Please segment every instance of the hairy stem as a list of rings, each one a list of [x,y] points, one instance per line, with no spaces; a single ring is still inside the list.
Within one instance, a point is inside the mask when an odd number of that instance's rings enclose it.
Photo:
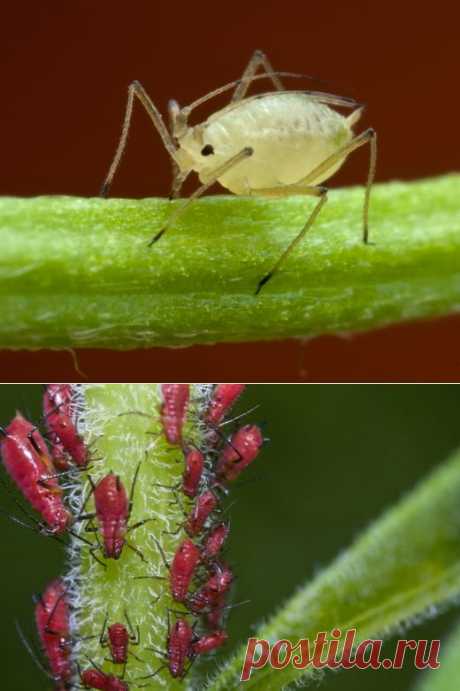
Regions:
[[[357,644],[366,639],[390,635],[416,619],[438,614],[440,607],[458,599],[460,587],[460,457],[458,453],[377,521],[342,555],[313,581],[302,588],[273,616],[251,635],[274,643],[277,639],[289,639],[294,645],[300,639],[309,639],[312,644],[319,632],[330,632],[337,626],[342,632],[355,627]],[[300,671],[289,665],[282,670],[275,670],[268,665],[254,672],[244,686],[252,690],[275,691],[303,678],[312,682],[318,673],[310,666]],[[209,691],[224,691],[237,687],[245,655],[244,646],[207,685]]]
[[[99,638],[107,615],[108,623],[121,622],[128,627],[127,616],[135,631],[139,627],[140,640],[137,646],[132,645],[126,676],[136,686],[148,683],[135,680],[153,673],[164,663],[164,659],[146,648],[153,647],[165,651],[168,629],[168,607],[177,610],[182,607],[172,601],[169,590],[168,573],[154,539],[159,541],[169,562],[184,534],[182,529],[175,537],[163,531],[174,531],[184,520],[184,514],[172,488],[179,480],[184,467],[181,448],[169,446],[161,430],[158,412],[160,400],[159,385],[101,385],[89,384],[76,388],[77,416],[79,427],[91,449],[92,460],[89,472],[95,483],[110,472],[117,473],[129,493],[137,467],[140,463],[130,524],[151,518],[155,519],[128,533],[128,541],[139,553],[125,546],[119,560],[104,559],[100,550],[95,553],[107,566],[101,565],[90,553],[87,545],[75,536],[70,545],[70,569],[66,578],[74,611],[71,629],[77,643],[73,654],[82,670],[96,663],[108,673],[121,675],[122,669],[104,658],[110,658],[108,647],[102,648]],[[206,402],[207,388],[194,386],[186,432],[188,441],[200,444],[202,430],[199,420],[200,413]],[[83,473],[79,473],[75,481],[73,497],[74,508],[77,512],[89,513],[94,510],[93,497],[85,502],[91,488]],[[149,688],[182,688],[183,684],[172,679],[167,670],[148,680]],[[88,521],[75,523],[74,530],[79,536],[96,544],[96,533],[87,532]],[[162,576],[167,580],[136,578],[148,575]]]
[[[0,226],[2,253],[0,259],[0,348],[89,347],[127,348],[312,336],[319,333],[358,330],[408,319],[446,314],[460,310],[460,175],[411,183],[391,183],[374,186],[370,216],[370,246],[361,243],[362,188],[334,190],[311,232],[257,297],[253,294],[258,283],[302,227],[315,202],[301,197],[281,199],[210,197],[196,202],[159,242],[149,249],[148,242],[161,227],[173,207],[166,199],[109,200],[56,197],[28,199],[5,198],[0,201]]]

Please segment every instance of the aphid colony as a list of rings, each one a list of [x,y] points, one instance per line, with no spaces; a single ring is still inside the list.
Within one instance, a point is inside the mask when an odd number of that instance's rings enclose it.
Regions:
[[[56,578],[36,601],[35,618],[41,646],[47,659],[48,673],[58,691],[75,687],[75,677],[83,688],[119,691],[141,685],[164,669],[174,678],[182,679],[197,656],[216,650],[225,643],[228,637],[223,623],[228,597],[234,577],[231,567],[220,557],[229,533],[229,524],[220,518],[221,500],[228,494],[228,487],[256,457],[263,443],[262,431],[255,425],[244,425],[226,439],[219,426],[244,388],[242,384],[219,384],[214,387],[204,419],[206,426],[206,449],[201,449],[188,442],[184,435],[190,392],[187,384],[162,384],[162,403],[159,413],[162,433],[171,446],[183,449],[184,468],[180,485],[174,491],[184,495],[186,517],[181,527],[187,536],[178,538],[178,544],[169,564],[158,537],[153,537],[167,571],[167,589],[181,610],[167,611],[168,631],[164,651],[145,646],[144,651],[154,652],[164,661],[154,673],[126,681],[125,677],[130,655],[141,661],[131,648],[142,644],[139,626],[133,625],[126,611],[125,622],[109,621],[109,602],[102,630],[93,634],[102,649],[108,649],[111,662],[121,668],[117,675],[107,673],[89,658],[85,670],[73,657],[74,638],[70,626],[70,606],[64,581]],[[88,544],[90,554],[105,568],[104,559],[118,560],[126,546],[132,549],[143,559],[142,553],[127,541],[128,533],[153,518],[129,524],[139,466],[134,474],[129,495],[119,476],[109,472],[96,483],[89,477],[95,508],[94,513],[71,514],[59,477],[90,470],[91,454],[77,430],[73,408],[73,387],[68,384],[46,386],[44,397],[44,419],[48,444],[37,428],[19,413],[6,429],[0,428],[1,457],[7,471],[27,502],[41,517],[33,520],[41,532],[58,539],[67,532]],[[93,543],[75,534],[71,528],[81,520],[96,520],[97,542]]]

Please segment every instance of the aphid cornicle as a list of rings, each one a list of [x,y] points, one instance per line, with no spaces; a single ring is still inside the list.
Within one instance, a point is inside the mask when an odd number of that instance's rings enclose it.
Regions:
[[[352,131],[364,108],[355,100],[325,93],[301,90],[286,91],[280,76],[300,77],[289,73],[274,72],[266,56],[257,49],[250,60],[241,78],[212,92],[181,109],[176,101],[169,102],[170,133],[165,125],[161,115],[139,82],[130,83],[124,121],[119,143],[101,192],[106,196],[122,157],[127,141],[135,96],[139,99],[157,130],[172,160],[173,170],[171,197],[177,197],[185,180],[193,170],[197,173],[202,184],[192,195],[176,206],[167,223],[154,237],[150,244],[156,242],[177,220],[191,202],[203,194],[217,181],[233,193],[239,195],[284,196],[298,194],[317,197],[318,201],[303,227],[265,276],[258,283],[256,295],[284,262],[312,225],[326,200],[328,189],[321,184],[338,170],[351,152],[365,144],[370,143],[370,159],[363,213],[363,242],[368,243],[368,218],[370,191],[375,174],[377,148],[375,131],[370,127],[356,137]],[[232,89],[233,94],[229,105],[215,112],[203,122],[192,127],[187,122],[193,109],[214,97]],[[276,91],[245,97],[252,82],[261,78],[270,78]],[[332,108],[341,107],[353,110],[347,117]],[[255,75],[259,68],[263,69],[264,75]]]
[[[5,430],[0,430],[3,437],[1,441],[1,454],[5,468],[24,496],[35,510],[40,513],[45,524],[44,531],[53,534],[61,534],[70,526],[72,516],[63,504],[63,492],[56,477],[54,467],[49,456],[46,444],[34,425],[26,419],[18,412],[15,418]]]

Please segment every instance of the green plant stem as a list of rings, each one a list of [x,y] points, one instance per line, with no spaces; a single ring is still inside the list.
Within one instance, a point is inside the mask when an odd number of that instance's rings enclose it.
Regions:
[[[459,675],[460,661],[460,627],[458,624],[447,639],[441,643],[440,666],[437,670],[427,670],[422,672],[418,677],[418,683],[414,686],[414,691],[452,691],[457,688]]]
[[[267,199],[220,196],[205,198],[193,204],[175,226],[150,249],[146,244],[163,225],[172,207],[165,199],[128,200],[45,197],[30,199],[4,198],[0,200],[1,255],[0,260],[0,348],[87,347],[133,348],[312,336],[325,332],[354,331],[414,318],[448,314],[460,310],[460,176],[452,175],[433,180],[376,185],[372,194],[370,220],[370,246],[361,243],[362,187],[333,191],[313,228],[257,298],[253,295],[258,282],[301,229],[315,202],[308,198]]]
[[[178,545],[186,535],[183,529],[176,529],[184,523],[184,510],[190,510],[186,501],[179,502],[173,488],[180,481],[183,468],[183,453],[180,447],[171,447],[164,438],[159,418],[160,394],[158,384],[88,384],[80,387],[81,399],[78,408],[79,427],[91,451],[92,458],[89,473],[95,483],[110,473],[117,474],[129,495],[137,468],[139,468],[129,526],[153,518],[126,535],[127,541],[118,560],[105,559],[100,547],[93,557],[83,539],[90,540],[94,547],[102,542],[98,532],[88,532],[88,528],[100,527],[97,519],[75,522],[73,532],[81,537],[72,537],[67,579],[73,610],[74,657],[82,670],[92,665],[91,661],[103,668],[106,673],[121,675],[124,667],[110,663],[110,650],[99,642],[107,616],[107,626],[119,621],[128,627],[128,619],[139,638],[138,645],[130,644],[128,675],[130,680],[154,673],[165,661],[160,652],[165,651],[168,634],[168,608],[183,609],[170,595],[168,572],[156,544],[160,543],[167,560],[171,561]],[[191,443],[200,444],[202,431],[199,420],[205,390],[192,386],[192,397],[185,432]],[[74,479],[75,484],[74,497],[76,514],[87,514],[95,511],[89,480],[80,471]],[[167,669],[143,683],[153,688],[181,689],[184,684],[171,678]],[[165,531],[177,531],[174,536]]]
[[[343,632],[354,627],[357,631],[356,642],[389,635],[409,623],[416,617],[437,615],[440,606],[458,598],[460,586],[460,452],[454,456],[365,532],[349,549],[311,583],[300,589],[271,619],[250,635],[274,642],[279,639],[288,639],[295,645],[299,639],[309,639],[312,645],[319,632],[331,632],[336,626]],[[304,675],[305,681],[314,679],[317,674],[310,665],[302,672],[290,665],[283,670],[274,670],[268,665],[254,673],[244,687],[251,690],[277,691]],[[226,691],[237,687],[243,664],[245,645],[206,687],[210,691]],[[305,549],[308,549],[308,533],[306,533]]]

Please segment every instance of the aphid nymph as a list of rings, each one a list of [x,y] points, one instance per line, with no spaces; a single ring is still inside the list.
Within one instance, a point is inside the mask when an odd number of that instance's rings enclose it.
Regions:
[[[300,77],[296,74],[275,72],[267,58],[261,51],[255,51],[240,80],[224,86],[181,108],[176,101],[169,101],[170,132],[166,126],[161,115],[139,82],[130,83],[123,127],[117,150],[102,188],[102,196],[107,194],[126,146],[135,96],[139,99],[160,135],[172,161],[173,171],[171,198],[177,198],[184,182],[192,171],[196,172],[202,184],[188,197],[175,207],[166,224],[154,237],[150,244],[155,243],[179,218],[191,202],[201,196],[216,182],[237,195],[283,196],[304,195],[317,197],[318,201],[302,228],[270,270],[258,283],[256,295],[280,267],[313,224],[327,198],[327,188],[322,184],[340,168],[350,153],[366,143],[370,143],[370,158],[363,213],[363,242],[368,243],[368,216],[370,192],[375,173],[377,149],[375,132],[371,127],[355,136],[352,129],[362,114],[363,106],[351,99],[326,93],[300,90],[286,90],[280,78],[284,76]],[[232,89],[233,93],[229,104],[211,115],[203,122],[193,126],[188,125],[188,118],[195,108],[218,95]],[[261,78],[268,78],[273,82],[274,91],[247,97],[246,93],[252,82]],[[333,107],[351,108],[351,113],[346,116],[336,111]],[[260,67],[265,74],[255,75]]]

